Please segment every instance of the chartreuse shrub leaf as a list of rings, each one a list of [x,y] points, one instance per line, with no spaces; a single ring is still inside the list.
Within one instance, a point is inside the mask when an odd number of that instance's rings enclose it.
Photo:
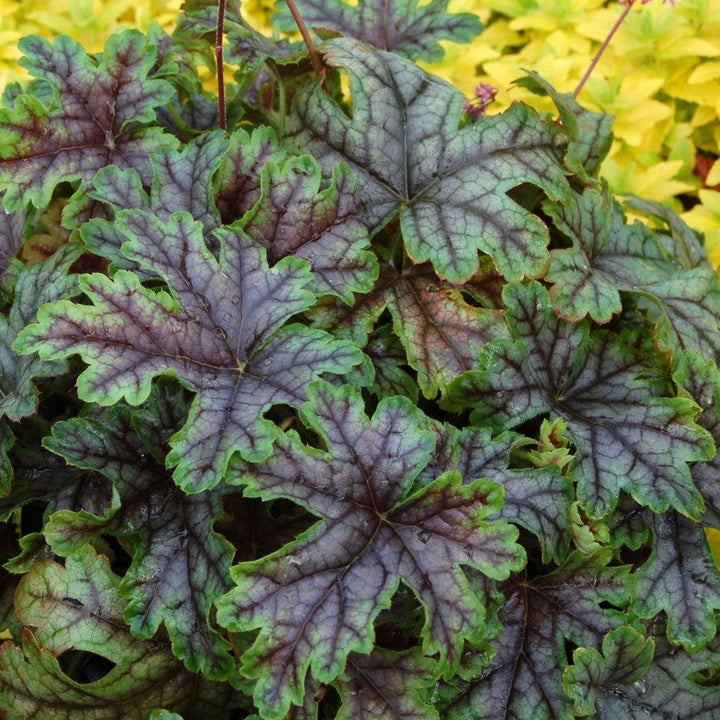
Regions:
[[[594,649],[578,649],[573,655],[574,664],[567,668],[564,678],[565,689],[573,699],[579,714],[590,715],[598,720],[676,720],[682,718],[697,720],[714,720],[720,712],[720,691],[714,679],[720,666],[720,639],[714,638],[701,651],[690,653],[667,642],[662,623],[655,623],[646,641],[638,632],[626,627],[611,632],[603,642],[602,655]]]
[[[307,262],[288,257],[269,269],[264,250],[244,235],[227,230],[217,231],[222,253],[218,262],[203,243],[202,225],[186,213],[175,213],[165,222],[144,211],[125,211],[118,220],[129,239],[123,251],[148,271],[159,274],[169,289],[156,291],[143,287],[134,274],[119,269],[113,279],[97,274],[82,277],[79,285],[93,303],[86,306],[65,301],[46,307],[39,314],[39,323],[24,330],[15,345],[23,354],[37,351],[44,360],[79,354],[89,364],[78,380],[78,392],[85,400],[111,406],[122,398],[135,405],[146,400],[154,375],[173,373],[197,393],[186,424],[172,439],[167,465],[176,465],[174,480],[187,491],[196,492],[217,485],[233,452],[238,451],[249,460],[267,457],[276,427],[261,415],[274,403],[298,405],[306,399],[306,385],[321,372],[344,372],[360,361],[359,352],[348,343],[333,340],[325,333],[296,325],[281,327],[289,317],[312,304],[314,296],[302,288],[312,279]]]
[[[179,490],[162,464],[153,461],[154,450],[139,438],[134,426],[143,423],[146,437],[163,435],[162,419],[122,406],[110,408],[104,419],[78,418],[54,424],[52,436],[45,439],[45,445],[74,466],[97,471],[112,481],[119,500],[101,517],[82,511],[60,510],[49,517],[44,532],[54,552],[64,556],[98,535],[110,533],[122,539],[134,561],[118,586],[120,593],[131,601],[123,614],[134,635],[146,638],[152,637],[164,621],[176,656],[183,660],[189,670],[217,679],[226,679],[234,666],[227,642],[214,631],[207,620],[212,603],[229,588],[229,572],[233,551],[232,546],[212,530],[214,522],[221,513],[220,495],[206,492],[188,495]]]
[[[499,586],[505,600],[498,613],[503,629],[491,642],[496,655],[479,677],[459,685],[457,694],[447,705],[441,717],[450,720],[465,720],[469,718],[516,720],[569,720],[573,719],[572,704],[562,689],[561,678],[566,662],[566,643],[599,648],[606,633],[624,624],[626,614],[617,609],[626,606],[633,592],[632,577],[626,567],[607,567],[611,552],[603,550],[591,557],[574,552],[562,566],[546,575],[532,579],[516,576]]]
[[[15,595],[15,611],[25,625],[36,628],[34,634],[28,629],[24,629],[22,648],[7,642],[0,647],[0,705],[12,720],[25,717],[54,718],[61,720],[146,720],[152,709],[161,707],[177,709],[188,720],[208,717],[198,713],[198,708],[212,715],[232,704],[234,693],[226,684],[214,683],[186,672],[181,663],[174,658],[168,642],[135,639],[123,621],[125,602],[118,592],[119,578],[112,573],[107,559],[86,545],[66,559],[65,567],[48,560],[37,563],[21,580]],[[104,677],[87,683],[73,681],[60,667],[57,656],[69,650],[93,653],[115,665]]]
[[[61,360],[44,361],[36,357],[20,357],[11,347],[19,332],[34,320],[38,309],[45,303],[69,296],[77,288],[77,277],[68,273],[70,266],[82,253],[82,246],[74,242],[61,248],[45,261],[22,269],[18,275],[14,290],[14,301],[6,317],[0,313],[0,415],[16,420],[35,412],[39,396],[32,382],[32,377],[57,375],[65,371],[66,363]],[[0,492],[3,488],[3,476],[0,476]]]
[[[577,459],[572,471],[578,482],[577,497],[592,516],[601,517],[613,510],[621,490],[627,491],[636,501],[662,514],[671,506],[692,518],[699,518],[704,502],[691,477],[687,462],[711,459],[716,452],[711,436],[693,421],[698,407],[687,398],[673,397],[653,347],[639,336],[594,331],[584,322],[574,325],[554,315],[549,293],[537,282],[526,285],[508,285],[504,292],[508,323],[515,341],[495,340],[481,351],[481,369],[467,372],[452,383],[447,396],[451,405],[473,407],[472,421],[502,427],[514,426],[546,412],[567,422],[567,436],[577,448]]]
[[[166,104],[175,92],[167,81],[149,77],[158,53],[138,31],[125,31],[108,38],[102,58],[98,61],[89,56],[80,45],[68,37],[58,37],[52,44],[37,35],[19,41],[25,57],[22,63],[37,79],[29,90],[47,86],[50,93],[20,94],[13,109],[0,109],[0,187],[5,190],[4,204],[7,209],[16,210],[29,203],[39,207],[47,206],[55,186],[62,181],[78,180],[87,185],[97,170],[108,165],[136,169],[145,183],[151,182],[148,154],[160,147],[174,146],[177,140],[152,125],[157,108]]]
[[[307,25],[333,30],[366,43],[382,50],[391,51],[412,60],[422,59],[429,62],[442,60],[444,51],[438,40],[448,40],[461,43],[469,42],[482,31],[483,25],[474,13],[447,13],[448,0],[433,0],[423,3],[416,0],[361,0],[357,3],[348,4],[342,0],[299,0],[297,5]],[[282,3],[277,4],[284,9],[276,20],[277,26],[286,29],[295,29],[290,13]]]
[[[296,434],[280,435],[268,460],[256,465],[238,465],[236,481],[246,483],[246,496],[291,499],[322,519],[295,541],[270,556],[234,567],[233,576],[237,586],[219,602],[218,620],[233,631],[261,628],[253,647],[245,654],[242,672],[256,681],[254,697],[262,714],[270,719],[283,717],[291,703],[300,704],[307,671],[322,682],[331,682],[344,672],[349,651],[368,652],[373,648],[373,620],[388,606],[401,581],[417,595],[424,610],[423,652],[439,655],[439,668],[450,674],[459,660],[463,640],[481,637],[485,609],[458,566],[468,565],[498,580],[524,564],[524,553],[514,542],[518,532],[504,522],[485,523],[481,519],[499,509],[502,493],[497,486],[483,479],[464,486],[458,472],[448,472],[413,493],[412,481],[427,463],[436,441],[432,434],[421,428],[422,416],[406,398],[397,397],[381,400],[371,420],[365,416],[360,395],[347,386],[337,389],[325,382],[310,386],[310,400],[302,410],[307,425],[319,433],[327,450],[316,450],[303,445]]]
[[[430,260],[440,276],[456,282],[471,278],[478,268],[478,250],[491,255],[500,272],[511,281],[542,274],[548,262],[548,231],[544,224],[505,193],[523,183],[533,183],[555,201],[569,194],[561,161],[565,138],[558,124],[542,121],[532,109],[518,103],[501,115],[489,117],[459,130],[464,100],[458,91],[403,59],[347,38],[330,41],[323,46],[326,63],[349,74],[352,97],[352,118],[323,91],[319,83],[299,91],[287,129],[293,146],[317,157],[328,175],[340,159],[350,165],[357,177],[368,225],[377,229],[398,215],[407,254],[416,262]]]

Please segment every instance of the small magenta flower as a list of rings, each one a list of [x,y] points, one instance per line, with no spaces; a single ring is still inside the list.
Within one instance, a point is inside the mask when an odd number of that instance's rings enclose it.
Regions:
[[[475,96],[470,100],[466,101],[464,108],[465,112],[472,116],[477,116],[485,113],[494,100],[499,90],[492,85],[485,83],[481,83],[475,87]]]

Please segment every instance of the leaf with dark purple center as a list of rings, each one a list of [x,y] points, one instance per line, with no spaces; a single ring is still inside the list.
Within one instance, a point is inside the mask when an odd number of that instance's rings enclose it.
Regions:
[[[220,601],[218,620],[232,630],[262,629],[244,660],[243,672],[256,679],[255,700],[266,717],[281,718],[291,703],[300,704],[307,671],[322,682],[331,682],[343,672],[349,651],[370,652],[373,646],[373,620],[388,606],[401,581],[411,587],[424,608],[423,649],[426,654],[440,654],[440,668],[447,673],[457,664],[463,638],[478,638],[483,626],[484,606],[471,590],[459,565],[469,565],[494,578],[503,578],[523,564],[524,554],[514,542],[517,532],[504,522],[486,523],[481,519],[500,508],[501,493],[496,485],[483,480],[464,486],[458,473],[447,473],[413,494],[411,483],[429,459],[435,441],[433,435],[421,429],[419,413],[406,398],[396,397],[381,401],[371,421],[365,416],[361,397],[347,386],[337,389],[326,383],[311,386],[309,402],[302,411],[307,424],[320,434],[327,451],[304,447],[295,434],[278,436],[271,458],[255,466],[238,466],[239,480],[247,485],[246,494],[268,499],[283,497],[302,505],[322,519],[294,542],[266,558],[237,566],[232,574],[238,586]]]
[[[16,345],[25,353],[38,351],[47,360],[80,353],[89,366],[78,379],[78,393],[85,399],[109,406],[122,398],[135,405],[147,398],[153,376],[172,372],[197,393],[187,422],[173,438],[167,464],[176,466],[174,480],[187,491],[196,492],[217,485],[234,451],[256,461],[268,455],[276,427],[261,416],[273,403],[299,405],[306,399],[306,386],[322,372],[346,372],[361,359],[358,351],[348,343],[332,340],[327,334],[297,325],[281,327],[289,317],[313,304],[313,295],[303,289],[312,276],[306,262],[289,257],[268,268],[264,250],[242,234],[225,229],[216,231],[221,247],[219,262],[203,243],[202,226],[186,213],[174,213],[166,223],[143,211],[124,211],[118,220],[129,239],[123,251],[150,272],[160,274],[170,292],[145,289],[134,275],[120,269],[112,280],[102,275],[83,276],[79,285],[92,301],[91,306],[62,302],[42,308],[38,324],[26,328]]]
[[[525,182],[539,186],[555,201],[565,197],[568,191],[561,159],[564,137],[557,125],[543,121],[526,106],[515,104],[502,115],[491,116],[459,131],[464,99],[460,92],[398,56],[376,50],[351,39],[338,39],[324,45],[326,63],[349,73],[352,98],[352,119],[316,84],[299,92],[288,127],[289,140],[293,146],[316,157],[328,176],[339,161],[347,163],[356,175],[368,225],[377,230],[398,215],[406,251],[415,262],[431,261],[440,276],[456,282],[471,278],[478,268],[478,250],[491,255],[500,272],[510,280],[543,274],[548,262],[546,225],[507,196],[507,191]]]
[[[391,51],[413,60],[422,59],[430,63],[443,59],[444,51],[438,40],[446,40],[462,43],[469,42],[482,31],[483,25],[474,13],[447,13],[448,0],[434,0],[420,4],[417,0],[361,0],[357,3],[348,4],[342,0],[299,0],[297,5],[307,25],[333,30],[362,41],[382,50]],[[283,30],[295,30],[290,13],[285,9],[275,21]]]
[[[479,677],[462,685],[460,693],[445,708],[443,715],[448,720],[498,720],[570,720],[574,717],[571,702],[562,688],[562,672],[567,663],[565,642],[587,647],[599,648],[606,633],[624,624],[625,614],[607,604],[623,608],[630,599],[634,588],[627,568],[606,566],[611,557],[609,552],[603,551],[593,556],[585,557],[576,552],[559,568],[547,575],[529,580],[517,576],[501,586],[505,601],[498,612],[503,631],[491,642],[496,655]]]
[[[662,513],[670,507],[697,519],[703,510],[703,499],[691,479],[688,462],[710,459],[716,453],[711,436],[693,422],[698,408],[689,399],[673,397],[656,354],[650,344],[631,335],[614,336],[599,330],[591,334],[588,323],[573,325],[555,316],[549,295],[537,282],[527,285],[507,286],[504,296],[508,307],[507,318],[515,342],[497,340],[486,347],[481,354],[481,369],[470,371],[453,382],[447,398],[454,406],[473,407],[473,421],[501,427],[514,426],[546,412],[567,422],[567,436],[577,448],[577,459],[572,471],[578,481],[577,494],[586,509],[595,517],[604,516],[615,507],[620,490],[626,490],[636,501]]]
[[[151,179],[148,157],[154,149],[176,146],[176,139],[149,124],[155,120],[156,109],[169,101],[174,91],[168,82],[148,77],[156,59],[156,53],[143,35],[137,31],[127,31],[109,37],[101,61],[95,60],[76,42],[65,36],[58,37],[52,44],[37,35],[22,39],[19,46],[26,56],[22,63],[35,77],[47,83],[53,94],[45,106],[34,96],[21,94],[16,100],[14,109],[0,109],[0,128],[3,132],[0,147],[0,186],[7,191],[4,200],[5,207],[15,211],[30,202],[37,207],[47,207],[54,189],[59,182],[80,180],[87,187],[97,170],[108,165],[137,170],[144,183],[149,184]]]

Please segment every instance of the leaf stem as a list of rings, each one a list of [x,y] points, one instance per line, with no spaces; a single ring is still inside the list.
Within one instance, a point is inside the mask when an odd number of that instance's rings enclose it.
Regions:
[[[217,70],[218,96],[219,126],[223,131],[227,128],[225,93],[223,51],[224,21],[226,4],[226,0],[218,0],[218,12],[215,53]]]
[[[286,3],[300,32],[309,53],[313,67],[317,76],[324,77],[324,70],[318,54],[313,44],[306,26],[302,17],[299,12],[294,0],[285,0]]]
[[[573,98],[577,98],[600,59],[615,34],[634,5],[635,0],[629,0],[626,5],[624,10],[598,50],[591,63],[577,87],[573,93]]]

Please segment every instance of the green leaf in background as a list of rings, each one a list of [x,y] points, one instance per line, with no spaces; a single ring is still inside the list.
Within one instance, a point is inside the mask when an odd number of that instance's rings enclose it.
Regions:
[[[646,639],[642,633],[630,626],[623,626],[609,632],[602,641],[602,653],[592,648],[578,648],[573,653],[573,664],[567,667],[563,675],[563,683],[570,697],[574,700],[576,714],[591,715],[595,713],[599,689],[605,685],[638,683],[647,672],[653,658],[655,645],[652,639]]]
[[[447,13],[448,0],[433,0],[423,3],[413,0],[361,0],[350,5],[342,0],[299,0],[297,6],[307,26],[334,30],[346,36],[360,40],[381,50],[392,51],[411,60],[421,59],[430,62],[441,61],[445,51],[438,41],[447,40],[458,43],[468,43],[482,31],[483,26],[475,13]],[[287,30],[296,30],[292,18],[284,4],[278,3],[279,14],[274,20],[279,28]]]
[[[689,399],[672,397],[651,345],[627,335],[613,336],[597,331],[590,335],[587,323],[573,325],[555,316],[548,292],[539,284],[507,286],[504,296],[508,309],[507,319],[515,342],[501,340],[488,344],[481,356],[481,369],[463,374],[449,387],[448,403],[473,408],[472,420],[477,424],[488,423],[499,427],[514,426],[546,412],[567,422],[567,436],[577,448],[577,460],[572,472],[578,481],[577,496],[592,516],[601,518],[613,509],[621,489],[629,493],[634,499],[660,513],[672,507],[693,518],[699,518],[704,502],[692,479],[687,462],[711,459],[716,454],[711,436],[693,422],[698,409]]]
[[[144,288],[135,275],[120,269],[112,280],[99,274],[82,277],[80,287],[93,301],[92,306],[63,302],[43,308],[38,324],[25,329],[16,346],[26,354],[37,349],[44,360],[80,354],[89,366],[78,379],[78,392],[85,400],[110,405],[123,398],[135,405],[147,398],[153,376],[173,372],[197,393],[187,422],[172,440],[167,463],[176,466],[174,480],[187,491],[198,492],[218,484],[234,451],[258,460],[268,455],[276,427],[261,415],[275,403],[299,405],[306,399],[306,385],[323,372],[344,372],[360,361],[359,352],[347,343],[333,340],[325,333],[294,325],[279,329],[289,317],[312,304],[313,295],[302,288],[311,280],[308,263],[288,257],[268,269],[265,251],[246,236],[226,230],[217,230],[222,250],[219,263],[203,243],[202,225],[186,213],[174,213],[166,223],[143,211],[124,211],[119,221],[129,240],[123,250],[149,272],[161,274],[171,293]]]
[[[171,707],[183,713],[184,720],[200,720],[233,704],[234,692],[226,685],[211,682],[187,673],[171,653],[169,643],[137,640],[123,623],[124,601],[118,593],[119,578],[111,572],[107,558],[96,555],[92,548],[85,546],[66,560],[65,567],[51,561],[38,562],[21,581],[15,596],[16,612],[23,623],[36,628],[35,634],[24,629],[22,648],[8,642],[0,646],[0,706],[7,711],[9,720],[31,717],[65,720],[145,720],[155,707]],[[100,679],[83,683],[71,679],[61,669],[57,656],[70,650],[98,655],[114,666]]]
[[[564,138],[558,125],[542,121],[529,107],[516,104],[503,114],[486,118],[459,131],[464,99],[458,91],[409,62],[350,39],[338,39],[323,45],[326,63],[349,74],[352,100],[352,119],[317,84],[299,93],[287,129],[292,145],[317,157],[327,176],[339,161],[345,161],[356,174],[368,224],[377,229],[398,215],[406,251],[415,263],[430,260],[440,276],[454,282],[469,279],[478,270],[478,250],[491,255],[500,272],[511,281],[542,274],[548,264],[548,228],[505,194],[524,182],[539,186],[555,201],[569,194],[561,161]]]
[[[582,196],[574,193],[569,201],[561,205],[546,203],[545,208],[557,226],[574,243],[572,248],[551,251],[552,260],[546,279],[554,284],[550,291],[556,311],[568,320],[577,321],[587,314],[603,324],[622,309],[620,292],[636,293],[646,297],[659,309],[658,331],[663,347],[673,350],[679,355],[690,350],[716,359],[720,354],[720,289],[716,272],[708,266],[685,268],[661,245],[655,234],[638,221],[628,226],[619,206],[607,192],[586,189]]]
[[[361,397],[347,386],[337,389],[324,382],[310,386],[310,402],[302,408],[306,423],[323,437],[327,452],[302,446],[296,434],[279,436],[269,460],[254,466],[237,466],[237,481],[247,484],[246,496],[290,499],[323,518],[295,542],[260,560],[235,567],[232,574],[237,586],[219,602],[218,621],[233,631],[262,628],[256,642],[244,658],[243,672],[257,680],[254,696],[262,713],[270,718],[282,718],[290,703],[301,704],[304,678],[309,669],[320,682],[333,681],[344,669],[349,651],[368,652],[373,648],[373,619],[387,606],[402,580],[422,601],[424,613],[423,649],[426,654],[440,653],[440,669],[447,673],[458,661],[463,638],[477,638],[483,627],[484,607],[472,592],[459,565],[469,565],[494,578],[503,578],[524,563],[523,553],[514,542],[516,531],[504,522],[486,523],[480,520],[500,508],[501,492],[486,480],[463,486],[457,473],[447,473],[413,494],[412,481],[429,459],[434,443],[433,435],[421,429],[419,412],[403,397],[381,400],[372,419],[365,417]]]
[[[176,139],[149,125],[155,120],[156,109],[168,102],[173,93],[172,85],[164,81],[148,77],[158,54],[140,32],[128,30],[109,38],[99,63],[86,53],[82,46],[66,36],[60,36],[52,44],[40,36],[25,37],[19,45],[26,57],[21,62],[37,79],[31,89],[41,82],[51,89],[51,98],[44,104],[31,94],[22,94],[16,99],[14,109],[0,109],[0,187],[5,190],[4,204],[8,210],[17,210],[30,203],[38,207],[47,207],[53,191],[59,182],[79,180],[87,186],[98,169],[113,164],[120,168],[135,168],[147,185],[151,179],[148,155],[160,147],[175,146]]]

